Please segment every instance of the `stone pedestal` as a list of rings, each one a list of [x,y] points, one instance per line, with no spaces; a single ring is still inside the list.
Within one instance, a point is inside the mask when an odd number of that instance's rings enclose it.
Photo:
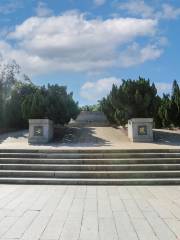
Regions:
[[[50,142],[53,138],[53,122],[51,120],[47,119],[30,119],[29,122],[29,137],[28,142],[32,144],[39,144],[46,143]]]
[[[152,142],[153,140],[153,130],[152,132],[153,126],[153,119],[151,118],[133,118],[128,121],[128,138],[133,142]]]

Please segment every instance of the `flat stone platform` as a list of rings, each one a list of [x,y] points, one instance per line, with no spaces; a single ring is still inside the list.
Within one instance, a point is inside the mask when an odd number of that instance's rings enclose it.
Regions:
[[[87,149],[91,148],[100,149],[149,149],[180,149],[180,141],[157,141],[153,143],[134,143],[130,142],[127,136],[127,132],[122,129],[110,127],[71,127],[66,129],[66,133],[63,139],[59,141],[57,140],[53,143],[41,145],[28,145],[28,131],[22,131],[5,134],[0,134],[0,149]]]
[[[176,240],[180,239],[180,187],[138,186],[118,186],[63,186],[48,186],[30,185],[26,186],[18,185],[0,185],[0,239],[21,240],[148,240]]]

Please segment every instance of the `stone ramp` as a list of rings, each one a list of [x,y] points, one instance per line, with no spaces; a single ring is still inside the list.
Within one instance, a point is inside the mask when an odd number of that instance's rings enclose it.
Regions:
[[[126,134],[122,131],[122,130],[111,127],[94,127],[86,126],[82,127],[69,127],[64,137],[60,142],[60,143],[64,145],[67,144],[77,146],[98,147],[102,147],[102,146],[106,147],[115,146],[122,142],[124,143],[128,143],[129,141]]]
[[[137,150],[88,150],[25,150],[4,150],[0,150],[0,183],[43,184],[56,184],[79,185],[160,185],[171,185],[180,184],[180,150],[172,149],[162,150],[164,149],[144,150],[141,149]]]

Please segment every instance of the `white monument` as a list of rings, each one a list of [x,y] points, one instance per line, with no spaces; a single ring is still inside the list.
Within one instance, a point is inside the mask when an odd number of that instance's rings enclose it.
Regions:
[[[47,119],[30,119],[29,122],[29,137],[28,142],[32,144],[39,144],[46,143],[50,142],[53,138],[53,122],[51,120]]]
[[[128,138],[133,142],[152,142],[153,140],[153,130],[152,132],[153,126],[153,119],[151,118],[133,118],[128,121]]]
[[[89,112],[91,111],[81,111],[77,118],[76,118],[75,122],[78,123],[82,124],[87,123],[94,123],[99,124],[97,123],[104,125],[102,124],[107,125],[108,123],[108,121],[104,113],[99,111]]]

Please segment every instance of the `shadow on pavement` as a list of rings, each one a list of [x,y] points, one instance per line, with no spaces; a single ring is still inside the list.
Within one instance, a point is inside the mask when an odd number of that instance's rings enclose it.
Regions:
[[[180,134],[179,132],[167,131],[165,131],[160,129],[156,130],[158,129],[154,130],[153,131],[155,142],[156,144],[161,145],[180,146]]]
[[[82,146],[84,145],[85,147],[101,146],[111,146],[111,142],[104,139],[96,136],[96,128],[90,127],[92,128],[86,127],[81,127],[83,128],[77,127],[70,127],[65,129],[64,137],[61,140],[55,139],[55,144],[66,146],[66,145],[71,146],[69,145],[76,146]]]

